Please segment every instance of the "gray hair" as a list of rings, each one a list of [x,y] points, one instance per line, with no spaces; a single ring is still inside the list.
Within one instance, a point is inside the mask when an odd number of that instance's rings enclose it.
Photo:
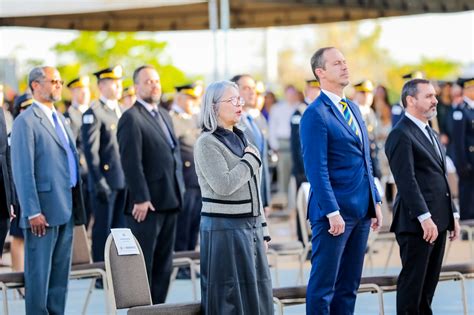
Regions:
[[[225,81],[217,81],[212,83],[207,87],[203,97],[202,106],[202,110],[200,118],[200,127],[204,130],[208,131],[213,132],[217,129],[218,125],[218,103],[221,99],[225,92],[229,87],[234,88],[238,91],[238,86],[233,82],[223,80]]]
[[[319,77],[317,75],[315,69],[320,68],[325,69],[325,60],[323,56],[325,51],[332,49],[335,49],[335,47],[324,47],[319,49],[315,52],[311,58],[310,64],[311,64],[312,71],[318,81],[319,81]]]
[[[425,79],[414,79],[405,83],[402,89],[402,94],[401,98],[403,107],[407,109],[407,100],[406,100],[408,96],[415,97],[418,93],[418,84],[430,84],[430,81],[429,81]]]
[[[43,66],[39,66],[41,67],[36,67],[31,70],[28,77],[28,85],[30,88],[33,93],[32,82],[37,81],[46,77],[45,71],[43,70],[47,67]]]

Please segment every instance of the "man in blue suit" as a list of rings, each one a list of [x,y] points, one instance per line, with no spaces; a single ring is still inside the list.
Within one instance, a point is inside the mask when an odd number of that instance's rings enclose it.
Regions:
[[[308,207],[308,216],[312,229],[312,268],[307,291],[307,314],[353,314],[357,290],[359,286],[370,225],[374,229],[378,229],[382,223],[382,217],[380,205],[381,199],[375,187],[371,162],[369,142],[366,128],[357,105],[345,98],[344,89],[349,83],[349,74],[345,59],[342,53],[334,47],[326,47],[318,50],[311,59],[312,70],[321,85],[321,94],[307,109],[302,117],[300,130],[304,165],[307,177],[311,185]]]
[[[57,70],[51,67],[37,67],[30,72],[28,82],[33,94],[34,103],[15,120],[12,131],[11,146],[13,177],[21,208],[20,227],[24,230],[25,244],[25,283],[26,293],[25,302],[27,314],[64,314],[69,273],[71,262],[71,254],[74,223],[84,225],[85,217],[79,173],[78,158],[73,135],[63,116],[55,110],[54,103],[60,100],[63,82]]]

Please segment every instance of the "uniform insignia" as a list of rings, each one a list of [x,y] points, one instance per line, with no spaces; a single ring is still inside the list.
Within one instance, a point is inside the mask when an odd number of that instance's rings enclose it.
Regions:
[[[453,120],[462,120],[463,116],[463,113],[460,111],[454,111],[453,114]]]
[[[185,161],[184,165],[186,166],[184,167],[190,167],[191,166],[191,162],[189,161]]]
[[[399,106],[393,106],[392,109],[392,114],[396,115],[400,115],[402,112],[402,108]]]
[[[116,129],[116,124],[111,124],[110,127],[111,131],[112,130]]]
[[[92,124],[94,121],[94,116],[92,114],[88,114],[83,116],[83,124]]]
[[[301,116],[299,115],[296,115],[292,116],[291,120],[291,124],[300,124],[301,118]]]

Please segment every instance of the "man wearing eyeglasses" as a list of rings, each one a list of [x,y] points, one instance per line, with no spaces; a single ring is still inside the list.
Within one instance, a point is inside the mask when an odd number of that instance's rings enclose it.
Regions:
[[[30,72],[28,82],[35,102],[14,121],[11,139],[12,171],[21,208],[20,227],[24,230],[25,244],[25,262],[26,314],[65,314],[65,308],[69,273],[71,261],[71,252],[74,224],[85,224],[85,218],[79,171],[78,157],[73,135],[62,114],[55,109],[54,103],[60,100],[63,82],[58,71],[52,67],[37,67]]]
[[[238,85],[240,97],[244,99],[242,118],[239,126],[243,131],[248,140],[258,148],[262,161],[261,195],[263,206],[266,212],[268,212],[271,200],[271,191],[270,176],[268,162],[268,126],[266,120],[258,109],[257,106],[257,101],[256,82],[249,74],[241,74],[234,77],[230,80]]]
[[[134,86],[137,98],[137,102],[120,118],[117,135],[120,149],[120,153],[128,191],[130,203],[126,208],[126,217],[128,225],[137,239],[143,251],[151,292],[153,304],[164,303],[166,299],[172,268],[172,255],[174,247],[177,216],[183,205],[183,197],[185,188],[183,176],[179,142],[174,134],[172,121],[167,111],[159,105],[161,94],[161,87],[160,78],[155,68],[147,64],[136,69],[133,74]]]

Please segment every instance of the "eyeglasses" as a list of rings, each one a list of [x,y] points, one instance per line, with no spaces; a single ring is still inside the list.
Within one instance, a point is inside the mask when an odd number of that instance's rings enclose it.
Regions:
[[[38,80],[35,82],[41,82],[39,83],[46,82],[51,83],[53,85],[62,85],[60,86],[64,85],[64,81],[62,80],[56,80],[52,79],[53,80]]]
[[[230,102],[233,106],[237,107],[239,106],[243,106],[245,104],[245,100],[241,97],[232,97],[226,100],[220,101],[217,103],[226,102]]]

